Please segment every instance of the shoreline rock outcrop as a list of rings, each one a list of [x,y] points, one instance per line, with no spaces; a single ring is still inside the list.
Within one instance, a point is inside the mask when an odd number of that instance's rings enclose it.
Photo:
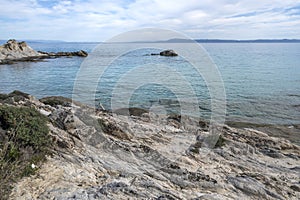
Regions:
[[[4,62],[5,63],[6,63],[11,60],[21,59],[31,57],[38,57],[46,55],[36,51],[27,45],[26,42],[17,42],[17,41],[13,39],[9,39],[4,45],[0,46],[0,63]]]
[[[18,42],[13,39],[9,39],[4,45],[0,46],[0,64],[12,64],[16,62],[35,62],[40,61],[44,59],[56,58],[61,57],[70,57],[74,56],[83,57],[87,57],[88,53],[87,52],[82,50],[74,52],[58,52],[56,53],[52,52],[48,52],[36,51],[29,46],[28,46],[26,42],[22,41],[23,42]]]
[[[80,51],[70,52],[56,52],[58,53],[53,52],[49,52],[37,51],[40,53],[44,55],[46,55],[50,57],[65,57],[63,56],[70,57],[74,56],[83,57],[87,57],[88,55],[89,54],[85,51],[81,50]]]
[[[52,152],[44,163],[32,163],[37,167],[36,175],[23,178],[14,184],[9,199],[296,199],[300,199],[300,147],[283,138],[275,138],[254,129],[234,128],[228,126],[216,127],[220,135],[215,147],[208,149],[204,140],[208,135],[208,130],[196,121],[182,116],[179,118],[160,115],[153,113],[141,113],[137,116],[127,116],[96,110],[86,106],[74,105],[72,101],[59,97],[44,98],[40,101],[30,96],[22,95],[19,99],[20,91],[12,94],[0,96],[0,106],[33,107],[49,119],[48,125],[53,143]]]

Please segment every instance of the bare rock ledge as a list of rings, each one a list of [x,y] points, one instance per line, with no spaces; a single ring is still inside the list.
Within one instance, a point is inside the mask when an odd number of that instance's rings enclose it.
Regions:
[[[134,199],[291,199],[300,200],[300,147],[285,139],[272,137],[262,132],[253,129],[233,128],[226,125],[218,129],[220,137],[214,148],[206,149],[203,138],[207,137],[207,129],[203,129],[198,123],[191,122],[183,125],[179,123],[180,118],[165,116],[160,116],[153,113],[143,113],[138,116],[127,116],[115,114],[99,110],[95,112],[90,108],[60,97],[43,98],[42,102],[29,95],[22,98],[16,98],[20,93],[16,92],[9,95],[2,95],[0,106],[6,105],[21,107],[33,107],[45,115],[49,120],[48,125],[53,142],[52,153],[44,163],[33,163],[38,170],[35,175],[23,178],[14,184],[9,199]]]

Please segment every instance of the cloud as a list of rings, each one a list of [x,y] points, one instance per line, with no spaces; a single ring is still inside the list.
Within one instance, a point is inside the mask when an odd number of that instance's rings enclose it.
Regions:
[[[69,41],[101,41],[109,38],[116,34],[127,31],[139,28],[150,27],[173,29],[184,33],[193,38],[211,38],[244,39],[267,38],[297,38],[300,31],[299,25],[300,17],[300,4],[295,0],[207,0],[175,0],[171,1],[151,0],[110,0],[85,0],[64,0],[60,1],[40,0],[0,0],[0,10],[1,34],[2,39],[12,38],[35,39],[57,39]]]

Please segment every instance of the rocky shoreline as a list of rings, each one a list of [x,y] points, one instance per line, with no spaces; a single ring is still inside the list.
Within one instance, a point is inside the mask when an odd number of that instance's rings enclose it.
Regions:
[[[300,199],[300,147],[285,139],[272,137],[263,132],[252,129],[238,128],[233,128],[226,125],[218,128],[220,136],[213,148],[208,148],[204,140],[208,135],[207,125],[188,118],[183,124],[178,117],[170,116],[161,116],[154,113],[139,113],[139,116],[125,116],[100,110],[96,110],[66,98],[58,97],[45,98],[38,100],[31,96],[20,92],[15,92],[8,95],[0,95],[0,106],[23,107],[33,108],[48,118],[49,134],[53,143],[50,146],[51,152],[45,161],[33,163],[37,170],[35,174],[21,179],[14,183],[9,198],[14,199]],[[2,126],[0,134],[5,134],[7,130]]]
[[[48,52],[36,51],[29,46],[28,46],[26,42],[18,42],[13,39],[9,39],[4,45],[0,46],[0,65],[3,64],[13,64],[17,62],[35,62],[42,61],[45,59],[50,59],[62,57],[70,57],[74,56],[83,57],[87,57],[88,53],[87,52],[83,50],[72,52]]]

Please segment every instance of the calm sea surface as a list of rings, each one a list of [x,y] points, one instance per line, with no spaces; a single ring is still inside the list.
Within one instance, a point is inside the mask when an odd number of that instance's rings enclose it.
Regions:
[[[207,43],[201,45],[209,54],[213,61],[217,65],[222,77],[226,91],[227,113],[227,120],[249,122],[260,124],[300,125],[300,43]],[[31,63],[19,63],[12,65],[0,65],[0,93],[8,93],[14,90],[20,90],[32,94],[39,98],[47,96],[57,95],[71,97],[73,93],[73,84],[84,58],[74,57],[68,58],[49,59],[43,62]],[[109,108],[113,89],[123,75],[138,65],[157,64],[167,65],[187,78],[196,94],[200,104],[201,117],[210,117],[210,96],[205,83],[182,57],[171,57],[149,56],[148,54],[160,52],[156,49],[145,48],[130,52],[114,61],[99,80],[95,98],[97,102],[101,102],[104,107]],[[155,84],[147,84],[136,89],[131,97],[130,106],[136,107],[149,108],[154,105],[160,105],[171,111],[178,109],[178,102],[176,98],[176,93],[163,85]],[[82,49],[90,52],[96,47],[97,43],[28,43],[33,49],[44,51],[76,51]],[[104,49],[99,55],[99,60],[118,55],[118,45],[113,45]],[[81,82],[88,85],[88,79],[95,76],[93,69],[98,68],[97,63],[91,67],[90,74],[85,74],[87,82]],[[170,74],[157,72],[154,78],[163,79]],[[138,78],[147,79],[147,74],[140,74]],[[126,94],[126,86],[122,89]],[[81,100],[85,102],[86,98]]]

